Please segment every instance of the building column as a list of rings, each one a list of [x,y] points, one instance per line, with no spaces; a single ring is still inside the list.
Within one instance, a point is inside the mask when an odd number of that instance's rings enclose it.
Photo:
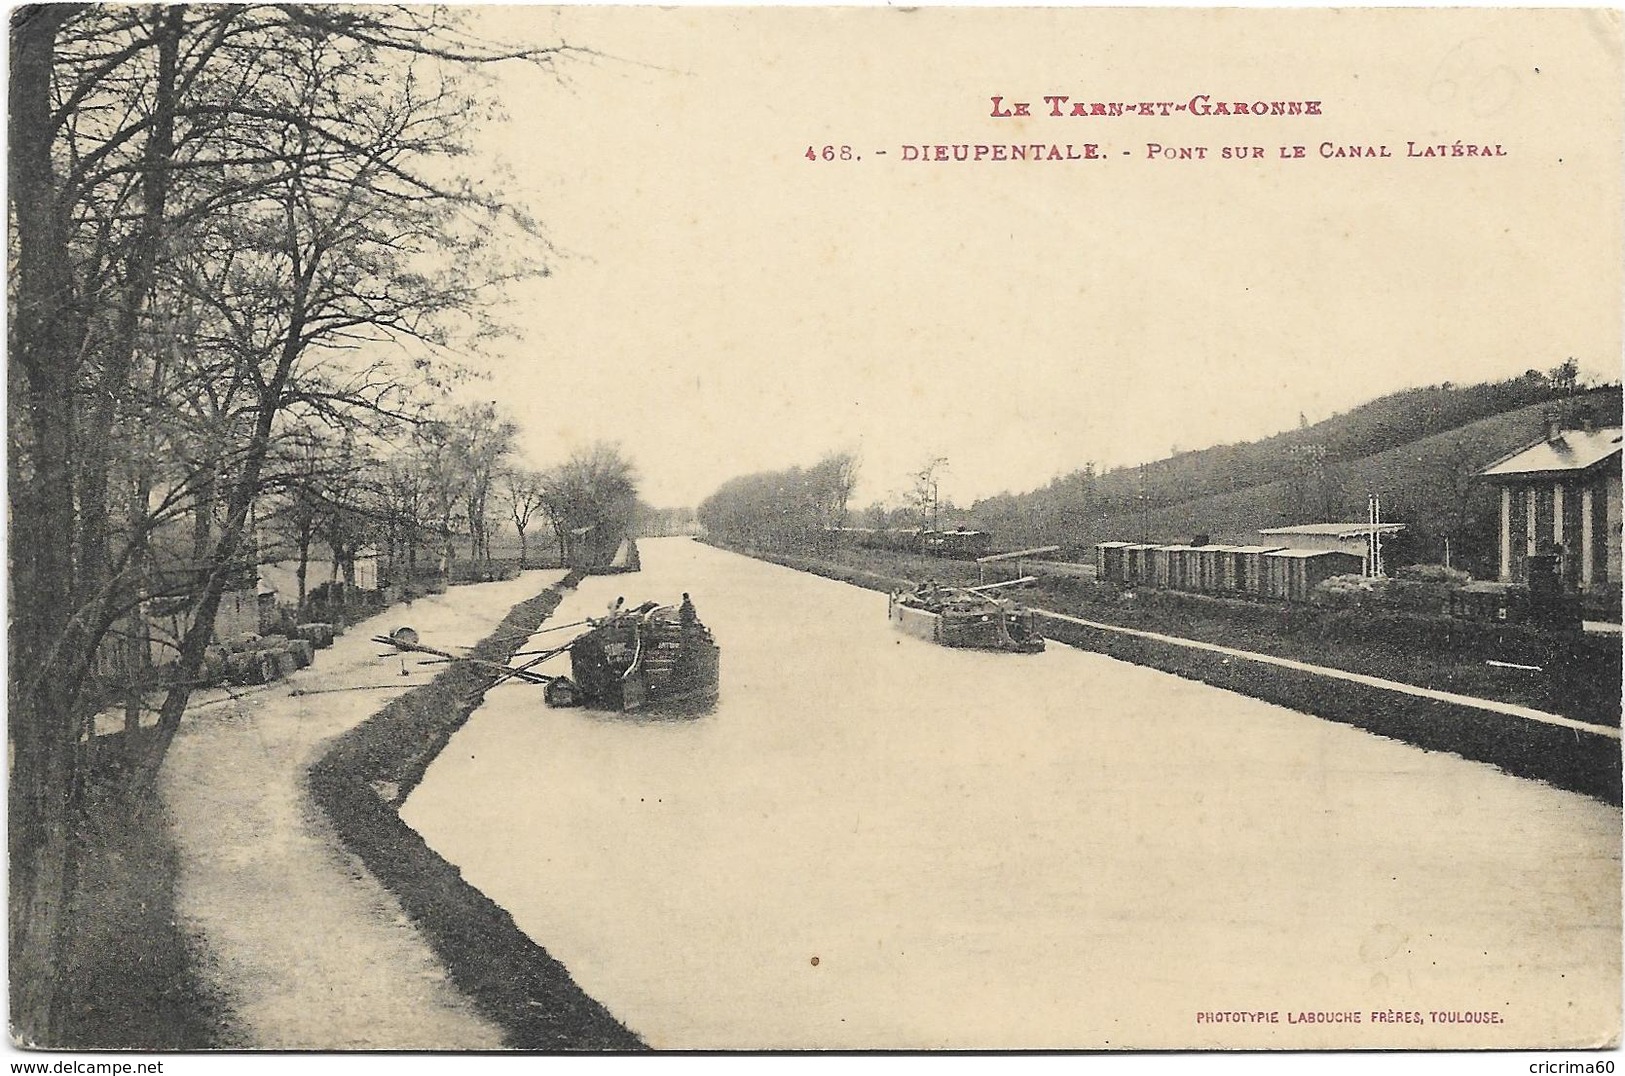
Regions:
[[[1622,540],[1622,513],[1625,509],[1621,480],[1619,475],[1606,475],[1603,484],[1605,507],[1604,518],[1605,558],[1600,581],[1617,588],[1621,580]]]
[[[1510,518],[1512,493],[1510,487],[1503,486],[1501,499],[1500,566],[1499,579],[1503,582],[1511,582],[1511,529]]]
[[[1581,587],[1588,587],[1592,584],[1594,576],[1594,560],[1593,549],[1594,539],[1593,520],[1594,512],[1593,489],[1588,485],[1582,490],[1581,509],[1581,540],[1580,583]]]
[[[1526,548],[1526,556],[1535,556],[1537,551],[1537,532],[1538,492],[1536,488],[1532,486],[1526,491],[1526,518],[1525,522]]]
[[[1564,488],[1561,483],[1554,483],[1553,490],[1553,544],[1559,546],[1563,544],[1564,538]]]

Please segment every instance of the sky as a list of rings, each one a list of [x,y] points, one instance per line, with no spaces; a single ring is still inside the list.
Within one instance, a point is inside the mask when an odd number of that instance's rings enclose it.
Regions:
[[[1498,379],[1577,358],[1588,375],[1615,379],[1620,365],[1619,55],[1607,42],[1607,12],[636,9],[479,8],[479,25],[497,40],[565,41],[586,51],[551,74],[510,64],[492,80],[509,118],[482,130],[473,168],[512,172],[502,185],[547,227],[549,276],[514,295],[515,340],[501,344],[486,391],[520,420],[525,457],[542,467],[597,439],[618,441],[638,465],[646,501],[693,505],[735,474],[810,464],[832,450],[860,454],[859,505],[900,493],[930,458],[947,458],[941,492],[958,502],[1037,487],[1090,461],[1106,468],[1269,435],[1407,386]],[[1041,98],[1184,102],[1204,92],[1214,99],[1321,101],[1317,117],[1051,117]],[[1032,143],[1099,147],[1100,161],[947,163],[904,161],[905,145]],[[1408,159],[1406,146],[1457,142],[1504,147],[1505,157]],[[1322,158],[1324,144],[1388,147],[1390,158]],[[992,96],[1034,103],[1034,116],[993,117]],[[1207,148],[1204,160],[1152,158],[1151,145]],[[827,145],[852,147],[852,161],[806,160]]]

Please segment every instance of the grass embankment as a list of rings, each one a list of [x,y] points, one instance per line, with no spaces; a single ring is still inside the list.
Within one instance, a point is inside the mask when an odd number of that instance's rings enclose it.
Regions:
[[[83,823],[80,869],[72,913],[73,930],[67,954],[67,976],[75,992],[64,1016],[60,1049],[172,1052],[241,1047],[227,1003],[210,992],[197,972],[203,949],[179,927],[175,907],[179,860],[163,807],[154,797],[136,814],[125,796],[124,733],[99,737]],[[143,750],[152,730],[141,730],[137,751]]]
[[[434,852],[398,815],[398,809],[440,751],[478,705],[498,674],[467,662],[452,663],[428,684],[398,698],[367,721],[338,737],[309,773],[310,792],[334,824],[343,842],[398,899],[460,988],[482,1014],[504,1030],[506,1046],[520,1050],[639,1050],[644,1044],[574,982],[567,970],[519,929],[509,914],[463,880],[458,869]],[[494,633],[474,647],[470,657],[503,665],[560,602],[559,590],[551,588],[515,606]],[[559,586],[573,587],[580,578],[572,573]]]
[[[1051,578],[1021,593],[1027,603],[1101,623],[1185,638],[1543,710],[1591,724],[1620,725],[1620,640],[1616,637],[1550,633],[1488,625],[1439,623],[1439,618],[1392,616],[1378,619],[1344,611],[1145,590],[1129,601],[1115,589],[1084,580]],[[1620,741],[1605,736],[1273,666],[1047,618],[1044,634],[1058,641],[1172,673],[1433,750],[1447,751],[1616,804],[1621,804]],[[944,582],[975,582],[975,564],[870,550],[843,550],[818,558],[757,552],[759,558],[878,591],[927,577]],[[1541,674],[1483,666],[1483,651],[1493,646],[1520,663],[1541,665]]]

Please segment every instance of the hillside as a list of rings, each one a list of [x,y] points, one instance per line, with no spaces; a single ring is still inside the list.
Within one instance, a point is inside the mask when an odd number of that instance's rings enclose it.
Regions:
[[[1202,533],[1217,541],[1251,540],[1259,528],[1314,521],[1365,519],[1367,494],[1381,492],[1385,518],[1409,524],[1406,538],[1391,550],[1398,561],[1441,559],[1444,536],[1450,536],[1453,562],[1482,574],[1493,560],[1497,511],[1493,492],[1471,478],[1482,466],[1540,437],[1545,415],[1555,409],[1574,417],[1587,410],[1599,424],[1619,424],[1622,400],[1618,386],[1564,395],[1528,377],[1464,389],[1441,386],[1392,394],[1326,421],[1255,442],[1181,454],[1146,466],[1097,475],[1079,471],[1031,493],[990,498],[973,506],[971,519],[1005,546],[1043,542],[1079,548],[1108,539],[1184,541]]]

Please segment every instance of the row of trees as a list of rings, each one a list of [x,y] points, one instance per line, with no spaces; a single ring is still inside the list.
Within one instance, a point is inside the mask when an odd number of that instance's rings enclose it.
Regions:
[[[530,468],[517,459],[518,425],[502,416],[494,404],[450,407],[443,417],[426,417],[405,427],[395,439],[359,438],[351,432],[293,436],[286,442],[293,461],[280,490],[267,488],[259,501],[258,556],[262,562],[293,560],[297,582],[296,605],[303,609],[310,586],[308,571],[313,552],[325,546],[334,580],[354,585],[357,555],[370,547],[380,556],[380,584],[406,586],[425,579],[443,580],[460,555],[491,566],[494,536],[511,528],[518,541],[517,562],[532,561],[531,536],[542,526],[550,529],[561,563],[570,558],[572,535],[584,532],[618,542],[629,530],[636,490],[634,467],[614,444],[596,443],[549,469]]]
[[[508,281],[543,270],[537,225],[490,187],[455,173],[473,128],[495,114],[467,67],[502,60],[551,65],[561,50],[494,46],[470,36],[444,8],[304,5],[121,6],[68,3],[17,8],[11,23],[9,91],[11,250],[8,420],[12,622],[8,703],[11,1005],[14,1035],[50,1045],[72,995],[64,957],[86,797],[94,666],[148,604],[163,599],[187,621],[153,732],[127,772],[135,804],[151,789],[202,663],[221,599],[259,554],[253,539],[269,513],[304,547],[323,540],[344,560],[377,522],[374,497],[387,495],[386,541],[411,550],[425,530],[449,536],[459,513],[481,548],[507,427],[493,416],[434,415],[424,403],[458,375],[449,357],[498,327],[492,315]]]
[[[774,551],[793,551],[824,547],[834,529],[848,525],[848,503],[857,480],[858,460],[854,453],[838,452],[827,455],[811,467],[750,474],[729,480],[697,507],[697,519],[709,535],[724,543]]]

